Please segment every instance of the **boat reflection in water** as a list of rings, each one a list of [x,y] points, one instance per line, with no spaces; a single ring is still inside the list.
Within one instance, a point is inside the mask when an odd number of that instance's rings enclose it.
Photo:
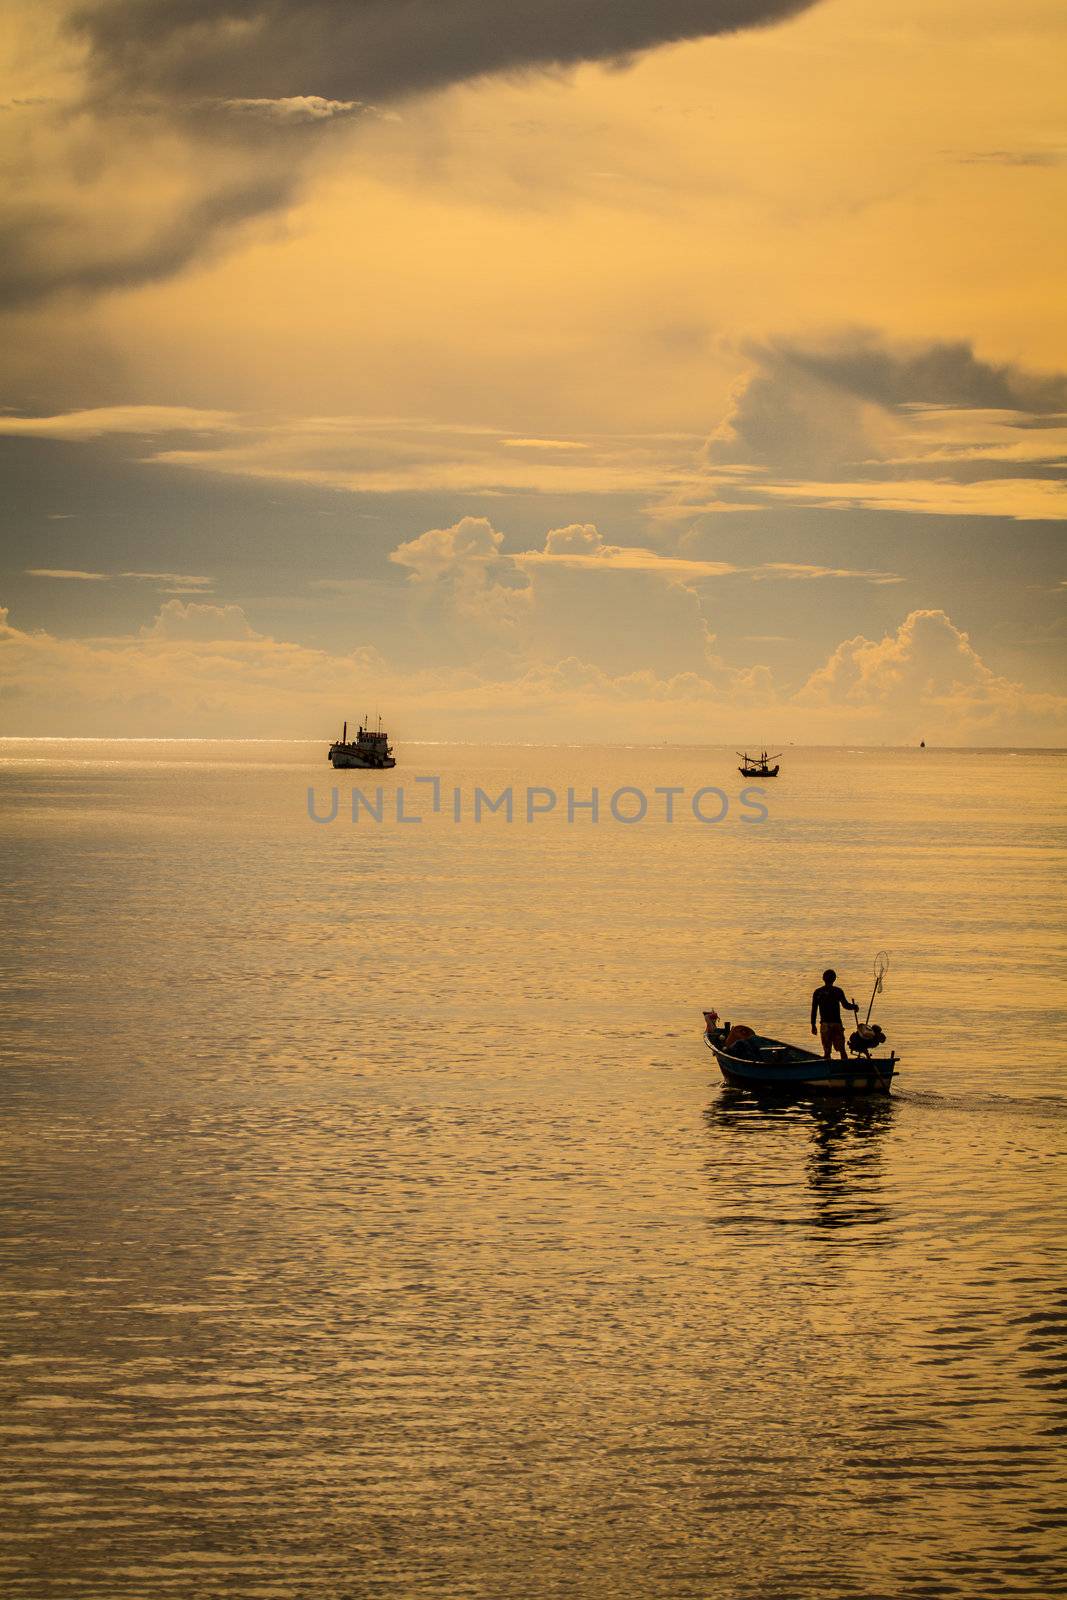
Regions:
[[[884,1159],[897,1108],[891,1099],[794,1101],[742,1095],[725,1087],[703,1114],[716,1142],[705,1168],[716,1191],[717,1221],[723,1225],[847,1230],[885,1227],[884,1237],[864,1233],[864,1247],[891,1244],[894,1208],[887,1204],[884,1191]]]
[[[865,1226],[888,1222],[893,1214],[882,1198],[884,1142],[896,1109],[886,1100],[849,1105],[819,1103],[807,1106],[812,1124],[807,1156],[807,1179],[816,1207],[813,1219],[819,1226],[830,1228]]]

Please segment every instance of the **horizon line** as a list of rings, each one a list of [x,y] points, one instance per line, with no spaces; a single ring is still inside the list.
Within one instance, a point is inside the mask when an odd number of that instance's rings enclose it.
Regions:
[[[330,736],[287,735],[281,736],[161,735],[72,735],[62,734],[40,735],[0,734],[0,745],[11,743],[186,743],[229,745],[240,744],[305,744],[319,746]],[[679,740],[648,741],[522,740],[420,739],[412,738],[400,742],[410,747],[518,748],[541,749],[701,749],[716,750],[734,747],[736,740],[707,742]],[[1067,747],[1043,744],[920,745],[912,743],[874,743],[852,740],[840,743],[785,743],[784,750],[879,750],[922,753],[990,753],[1026,751],[1033,753],[1065,753]]]

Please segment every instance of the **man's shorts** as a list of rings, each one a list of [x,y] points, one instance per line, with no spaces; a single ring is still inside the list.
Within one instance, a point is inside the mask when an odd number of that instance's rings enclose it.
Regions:
[[[843,1025],[839,1023],[834,1024],[820,1023],[820,1034],[824,1053],[835,1049],[843,1053],[845,1049],[845,1038]]]

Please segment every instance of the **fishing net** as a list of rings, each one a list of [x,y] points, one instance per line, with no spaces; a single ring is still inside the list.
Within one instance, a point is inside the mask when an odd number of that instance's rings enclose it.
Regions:
[[[875,997],[882,992],[884,978],[889,966],[889,953],[883,950],[877,953],[873,965],[874,983],[864,1025],[869,1024]]]

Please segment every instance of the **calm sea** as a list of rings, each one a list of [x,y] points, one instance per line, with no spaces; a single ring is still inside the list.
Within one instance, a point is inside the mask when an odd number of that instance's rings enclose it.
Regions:
[[[787,749],[762,822],[746,822],[731,749],[408,747],[395,773],[332,773],[322,744],[0,741],[5,927],[0,947],[5,1135],[1,1590],[7,1600],[362,1600],[366,1597],[769,1600],[1062,1594],[1066,1305],[1060,1160],[1067,1131],[1061,914],[1067,754]],[[892,960],[875,1013],[903,1061],[895,1094],[881,1105],[760,1107],[722,1088],[701,1037],[702,1007],[805,1044],[810,993],[828,963],[865,1008],[878,949]],[[382,784],[382,820],[350,821],[351,790]],[[713,786],[730,802],[721,823],[697,822],[690,797]],[[471,815],[474,789],[513,792],[514,814]],[[556,791],[557,809],[525,821],[526,789]],[[338,787],[337,821],[309,821],[307,786],[324,816]],[[602,814],[565,810],[598,787]],[[399,785],[420,823],[396,821]]]

